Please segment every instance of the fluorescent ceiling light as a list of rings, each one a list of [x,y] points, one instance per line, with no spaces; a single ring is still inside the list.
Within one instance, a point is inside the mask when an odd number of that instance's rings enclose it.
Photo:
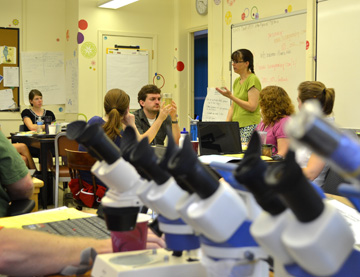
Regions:
[[[98,7],[103,8],[117,9],[121,7],[132,3],[137,1],[139,0],[109,0],[105,1],[101,1],[98,5]]]

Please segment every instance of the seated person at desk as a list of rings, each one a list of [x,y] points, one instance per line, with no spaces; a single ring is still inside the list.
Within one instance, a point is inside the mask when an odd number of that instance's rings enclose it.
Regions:
[[[164,103],[161,104],[161,90],[157,86],[148,84],[142,87],[138,94],[138,102],[141,108],[134,112],[136,126],[140,133],[148,137],[150,143],[156,145],[156,144],[163,145],[166,137],[166,130],[167,126],[171,127],[175,143],[178,144],[180,136],[180,130],[177,118],[177,106],[173,100],[171,105],[164,106]]]
[[[260,101],[259,101],[262,118],[262,120],[255,130],[267,132],[266,143],[274,145],[277,147],[277,153],[273,153],[281,157],[285,157],[289,147],[289,140],[286,135],[284,131],[284,126],[288,119],[290,115],[294,113],[294,107],[289,96],[283,88],[276,86],[269,86],[261,90],[260,95]]]
[[[303,103],[311,99],[315,99],[320,102],[324,115],[328,121],[333,122],[335,120],[332,114],[335,98],[335,92],[333,88],[326,88],[324,84],[320,82],[316,81],[305,81],[300,84],[298,88],[298,108],[301,109]],[[303,170],[304,175],[311,181],[321,187],[324,185],[325,178],[327,173],[329,169],[329,165],[321,158],[315,154],[311,152],[311,150],[305,147],[300,148],[296,149],[296,160]]]
[[[25,126],[25,131],[35,131],[37,130],[37,126],[36,122],[40,116],[42,122],[46,121],[45,120],[45,116],[47,116],[51,117],[51,122],[55,122],[56,120],[54,113],[52,111],[43,109],[42,106],[43,102],[42,97],[42,93],[38,90],[34,89],[30,91],[29,96],[29,101],[31,105],[31,109],[26,109],[22,111],[21,116],[23,120]],[[43,123],[42,127],[41,127],[43,131],[45,130],[45,126]]]
[[[0,274],[9,275],[24,276],[45,275],[58,273],[67,266],[80,266],[80,256],[83,250],[90,247],[94,248],[99,254],[112,252],[112,246],[111,239],[102,240],[98,240],[91,238],[85,238],[65,237],[36,231],[10,228],[0,228]],[[4,135],[0,131],[0,216],[5,216],[11,199],[21,199],[30,197],[33,192],[33,184],[27,168],[18,154]],[[147,248],[153,248],[166,247],[163,239],[157,237],[149,230],[147,241]]]

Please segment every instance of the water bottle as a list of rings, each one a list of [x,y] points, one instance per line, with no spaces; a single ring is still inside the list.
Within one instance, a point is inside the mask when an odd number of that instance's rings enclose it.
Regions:
[[[191,119],[190,122],[190,131],[191,141],[198,141],[198,129],[197,125],[199,121],[199,116],[197,116],[196,119]]]
[[[42,132],[42,128],[43,122],[41,119],[41,117],[38,117],[36,122],[37,126],[37,130],[36,131],[37,133],[41,133]]]
[[[183,128],[183,131],[180,132],[179,147],[182,148],[186,135],[188,135],[188,130],[187,132],[186,128]]]

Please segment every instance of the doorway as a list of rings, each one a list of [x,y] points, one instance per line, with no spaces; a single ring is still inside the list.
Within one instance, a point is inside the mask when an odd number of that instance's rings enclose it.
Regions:
[[[207,95],[208,77],[208,30],[201,30],[203,31],[194,32],[194,111],[193,118],[199,117],[200,121],[202,119],[203,107],[206,95]]]

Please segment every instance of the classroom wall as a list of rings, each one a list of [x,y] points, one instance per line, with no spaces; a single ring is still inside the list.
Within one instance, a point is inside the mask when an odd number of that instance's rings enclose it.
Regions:
[[[208,83],[210,87],[224,85],[231,87],[229,65],[231,46],[231,24],[235,24],[253,19],[250,14],[242,21],[241,14],[253,9],[258,12],[260,18],[284,14],[286,9],[293,11],[307,9],[308,15],[307,39],[310,43],[307,60],[307,79],[313,79],[313,33],[315,18],[313,13],[315,0],[280,0],[272,1],[250,0],[222,0],[218,6],[213,0],[209,0],[208,14],[204,16],[198,15],[195,8],[195,0],[142,0],[117,10],[100,9],[96,7],[97,0],[0,0],[0,5],[5,8],[0,9],[0,26],[7,26],[12,25],[13,19],[18,19],[19,23],[16,27],[21,27],[21,42],[23,51],[64,51],[66,59],[78,58],[79,82],[79,103],[78,112],[86,114],[88,118],[94,115],[103,114],[102,99],[104,91],[100,85],[102,78],[100,70],[102,60],[98,52],[91,61],[81,54],[81,45],[77,43],[77,32],[81,31],[88,41],[92,42],[99,50],[99,32],[104,31],[133,34],[150,34],[155,36],[157,41],[154,58],[156,59],[156,72],[163,74],[166,82],[162,90],[166,92],[171,91],[178,106],[178,112],[181,127],[188,127],[188,114],[192,114],[193,104],[192,70],[193,64],[193,33],[200,30],[208,29],[209,57],[209,79]],[[20,113],[0,113],[0,120],[5,134],[15,130],[20,122]],[[66,115],[64,111],[64,105],[57,105],[45,107],[54,111],[60,121],[68,121],[77,118],[77,114]],[[85,30],[79,30],[78,23],[82,18],[89,24]],[[184,69],[180,71],[175,66],[180,60],[184,65]],[[21,90],[21,108],[24,108],[23,95],[28,93]]]

